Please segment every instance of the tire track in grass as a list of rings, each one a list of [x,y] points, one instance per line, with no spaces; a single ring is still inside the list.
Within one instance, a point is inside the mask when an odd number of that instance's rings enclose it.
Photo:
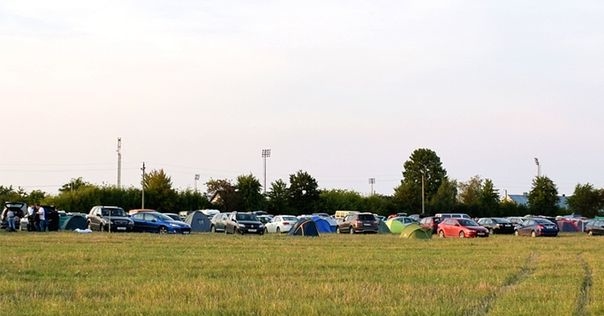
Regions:
[[[535,263],[537,255],[532,252],[528,256],[523,265],[516,273],[508,277],[502,285],[481,300],[477,307],[470,311],[464,313],[464,315],[479,316],[487,315],[498,297],[511,290],[528,277],[536,270]]]
[[[587,311],[587,307],[589,303],[590,299],[590,295],[592,283],[592,272],[591,268],[587,262],[583,257],[581,253],[578,256],[578,260],[581,264],[583,268],[584,273],[582,283],[578,295],[575,310],[573,315],[578,316],[588,315]]]

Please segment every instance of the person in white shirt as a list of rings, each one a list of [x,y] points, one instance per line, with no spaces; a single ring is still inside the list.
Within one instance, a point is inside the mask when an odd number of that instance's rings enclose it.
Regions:
[[[39,215],[39,231],[45,232],[47,228],[47,222],[45,209],[41,206],[40,207],[39,205],[37,214]]]
[[[28,225],[27,230],[30,231],[37,231],[38,229],[36,228],[35,221],[35,216],[36,210],[34,205],[32,205],[28,207],[27,211]]]

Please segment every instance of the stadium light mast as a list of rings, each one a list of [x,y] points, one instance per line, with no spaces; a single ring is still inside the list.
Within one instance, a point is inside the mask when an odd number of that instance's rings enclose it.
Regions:
[[[195,174],[194,179],[195,192],[198,192],[198,182],[200,179],[200,174]]]
[[[266,162],[267,158],[269,158],[271,154],[271,149],[262,149],[262,153],[263,163],[264,168],[263,169],[264,173],[263,190],[263,194],[266,194],[266,180],[267,176],[266,169]]]
[[[537,157],[535,157],[534,160],[537,167],[537,177],[540,177],[541,175],[541,170],[540,163]]]
[[[374,194],[374,190],[375,178],[371,177],[370,179],[369,177],[370,191],[370,196],[373,196]]]

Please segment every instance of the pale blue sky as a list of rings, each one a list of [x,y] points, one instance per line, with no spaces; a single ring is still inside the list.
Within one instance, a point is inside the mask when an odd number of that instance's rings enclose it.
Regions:
[[[401,179],[402,165],[416,148],[429,148],[437,152],[451,177],[463,182],[475,175],[492,179],[496,187],[514,194],[528,191],[537,169],[532,158],[539,157],[543,173],[557,183],[560,193],[571,194],[576,183],[591,183],[604,188],[604,176],[601,171],[602,91],[604,68],[604,3],[598,1],[159,1],[16,1],[0,2],[0,91],[4,132],[0,162],[0,184],[55,192],[58,187],[76,176],[97,184],[116,182],[117,137],[123,138],[123,184],[137,185],[143,160],[149,170],[163,168],[172,178],[176,189],[193,188],[195,174],[201,174],[201,183],[211,178],[235,179],[238,175],[252,173],[262,182],[261,148],[273,149],[268,164],[269,183],[302,169],[314,176],[322,188],[352,189],[367,194],[369,177],[376,178],[375,191],[389,195]]]

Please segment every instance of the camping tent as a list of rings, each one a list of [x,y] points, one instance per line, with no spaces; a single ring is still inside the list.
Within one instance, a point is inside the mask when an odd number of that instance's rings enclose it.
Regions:
[[[406,226],[401,222],[393,218],[392,219],[388,219],[385,223],[386,225],[389,229],[391,233],[396,234],[400,234],[404,228]]]
[[[72,216],[67,215],[62,217],[67,217],[67,219],[61,223],[61,227],[59,227],[63,230],[67,230],[72,231],[76,229],[86,229],[87,227],[87,221],[85,216],[83,215],[78,214],[76,215],[70,215]]]
[[[314,221],[310,219],[301,219],[291,228],[288,234],[288,235],[293,236],[319,236],[319,231],[315,221]]]
[[[210,220],[205,214],[200,211],[195,211],[189,214],[188,214],[185,220],[185,222],[191,226],[191,231],[194,232],[209,232],[210,230],[211,224]]]
[[[391,233],[390,229],[389,228],[384,221],[380,220],[379,219],[378,233]]]
[[[560,232],[577,232],[581,231],[577,224],[572,221],[566,220],[559,220],[555,223],[557,223]]]
[[[414,223],[407,225],[402,231],[400,237],[403,238],[428,239],[432,239],[432,232],[430,229],[426,229],[415,223]]]
[[[311,216],[311,220],[315,222],[317,228],[320,233],[334,233],[337,226],[333,228],[329,221],[324,218],[323,217],[314,215],[315,216]]]

